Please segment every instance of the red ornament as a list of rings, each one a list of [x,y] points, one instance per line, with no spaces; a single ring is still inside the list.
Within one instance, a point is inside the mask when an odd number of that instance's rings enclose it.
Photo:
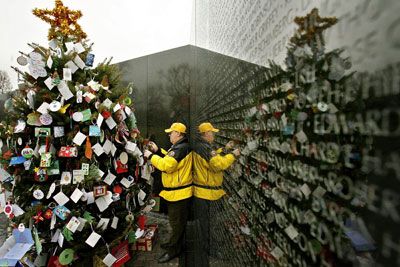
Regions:
[[[126,240],[116,247],[112,249],[112,253],[111,254],[117,259],[113,265],[113,267],[119,267],[131,259],[130,253],[129,250],[129,245],[128,240]]]
[[[115,185],[113,189],[113,192],[119,194],[121,194],[123,192],[123,188],[119,185]]]
[[[107,119],[111,116],[111,112],[110,112],[106,110],[105,110],[101,113],[104,118]]]
[[[65,267],[65,265],[62,265],[59,261],[58,259],[60,258],[57,256],[51,256],[48,262],[48,263],[47,267]]]
[[[147,219],[146,216],[142,215],[141,214],[138,218],[137,222],[140,229],[143,230],[145,229],[145,224]]]
[[[44,218],[42,216],[42,211],[39,211],[36,216],[33,216],[33,220],[34,219],[36,224],[37,224],[42,221],[44,221]]]
[[[49,209],[48,208],[44,214],[44,218],[47,219],[51,219],[51,218],[53,214],[52,210]]]

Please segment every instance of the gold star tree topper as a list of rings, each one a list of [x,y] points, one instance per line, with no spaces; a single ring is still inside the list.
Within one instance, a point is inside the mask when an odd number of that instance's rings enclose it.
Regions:
[[[70,10],[68,7],[64,6],[61,0],[55,0],[55,8],[51,10],[47,9],[40,9],[36,8],[32,11],[34,15],[38,17],[52,26],[49,30],[48,39],[50,40],[55,38],[61,35],[67,37],[74,37],[78,40],[85,39],[87,36],[85,32],[83,32],[80,26],[77,21],[82,15],[81,10]]]
[[[294,21],[299,27],[296,32],[294,37],[291,38],[291,42],[298,45],[302,45],[306,43],[310,44],[314,41],[320,41],[324,46],[324,39],[322,35],[323,31],[337,23],[337,17],[320,17],[318,9],[314,8],[311,12],[304,17],[295,17]]]

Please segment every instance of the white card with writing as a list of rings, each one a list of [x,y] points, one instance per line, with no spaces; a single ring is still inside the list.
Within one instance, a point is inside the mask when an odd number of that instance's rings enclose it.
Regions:
[[[112,117],[109,117],[106,121],[106,123],[110,130],[111,128],[111,130],[117,125],[115,121]]]
[[[100,235],[93,231],[90,236],[89,236],[85,242],[87,244],[92,247],[94,247],[97,243],[101,237]]]
[[[307,184],[303,184],[300,188],[300,189],[307,199],[308,199],[308,198],[311,193],[311,191],[308,185]]]
[[[73,170],[73,184],[75,184],[80,183],[84,181],[84,174],[82,170]]]
[[[111,141],[107,139],[103,145],[103,149],[106,154],[109,154],[111,150],[112,145],[113,145]]]
[[[52,89],[55,85],[53,83],[53,79],[50,77],[48,77],[44,82],[46,86],[47,86],[49,90],[53,90]]]
[[[77,231],[80,231],[78,232],[82,231],[87,221],[86,219],[79,217],[78,219],[80,223],[77,229]]]
[[[67,53],[68,53],[74,50],[74,46],[75,47],[73,42],[66,42],[65,45],[67,49]]]
[[[104,150],[102,146],[98,143],[96,143],[93,147],[92,145],[92,149],[95,154],[97,155],[95,156],[99,156],[103,154],[104,152]]]
[[[72,233],[76,233],[75,232],[78,228],[80,224],[80,223],[79,219],[74,216],[70,219],[70,220],[66,226],[66,228],[72,232]]]
[[[53,39],[49,41],[49,47],[53,49],[56,49],[58,45],[58,43],[56,39]]]
[[[111,203],[113,202],[112,197],[112,193],[109,191],[107,191],[107,195],[100,197],[95,200],[95,202],[100,211],[101,212],[108,208]]]
[[[118,103],[114,106],[113,111],[114,113],[121,109],[121,105]]]
[[[103,263],[108,267],[110,267],[118,260],[110,253],[108,253],[106,257],[103,259]]]
[[[127,178],[123,178],[120,182],[124,187],[128,188],[132,185],[133,181],[129,181]]]
[[[104,182],[109,185],[111,185],[115,179],[116,177],[115,175],[110,172],[109,172],[103,181]]]
[[[67,84],[63,79],[57,87],[59,91],[65,100],[68,100],[74,96],[69,88]]]
[[[53,199],[61,206],[65,205],[69,200],[69,198],[62,192],[60,192],[54,196]]]
[[[285,233],[289,236],[289,238],[293,240],[294,239],[298,236],[299,233],[298,232],[293,226],[294,225],[289,225],[286,229],[285,227],[285,231],[284,229]]]
[[[94,194],[92,190],[91,192],[87,192],[86,194],[87,200],[87,205],[92,204],[95,202]]]
[[[70,199],[75,203],[77,203],[82,196],[83,194],[83,192],[77,188],[76,188],[72,194],[71,193]]]
[[[77,42],[79,43],[75,43],[74,46],[74,50],[79,54],[85,51],[85,49],[82,44],[83,43]]]
[[[114,216],[111,224],[111,228],[116,229],[117,229],[117,227],[119,219],[117,216]]]
[[[44,102],[39,106],[40,107],[36,110],[42,114],[47,114],[49,109],[49,103],[45,102]]]
[[[77,55],[76,55],[74,59],[75,60],[73,60],[76,65],[77,66],[81,69],[83,69],[85,66],[85,64],[83,60]]]
[[[103,177],[105,173],[100,169],[98,169],[98,173],[99,177]]]
[[[75,136],[73,140],[74,143],[80,146],[86,139],[86,135],[82,133],[79,131]]]
[[[104,120],[104,118],[99,112],[98,117],[96,123],[99,128],[101,128],[101,126]]]
[[[62,185],[66,185],[71,183],[72,179],[72,173],[70,172],[62,172],[61,177],[61,179],[60,184]]]
[[[72,70],[69,68],[63,68],[63,80],[67,81],[71,81],[72,79]]]
[[[70,69],[70,71],[72,74],[76,72],[78,70],[78,66],[72,61],[68,61],[65,65],[65,67]],[[64,80],[66,80],[65,77]]]
[[[113,102],[109,99],[108,98],[104,100],[102,104],[103,105],[109,109],[111,106]]]

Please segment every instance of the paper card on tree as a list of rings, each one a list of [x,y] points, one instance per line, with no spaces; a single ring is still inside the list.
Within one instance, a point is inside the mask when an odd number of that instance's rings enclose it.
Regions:
[[[50,226],[50,230],[53,230],[55,226],[56,222],[56,214],[53,212],[51,219]]]
[[[72,51],[73,51],[75,46],[74,46],[73,42],[66,42],[65,45],[67,49],[67,53],[71,52]]]
[[[111,106],[113,102],[109,99],[108,98],[104,100],[102,104],[103,105],[107,108],[109,109]]]
[[[60,184],[63,185],[67,185],[71,183],[72,179],[72,173],[70,172],[62,172],[61,177],[61,179]]]
[[[72,61],[68,61],[65,65],[66,68],[70,69],[70,74],[76,73],[75,72],[78,70],[78,66]],[[66,79],[65,78],[65,74],[64,76],[64,80],[68,80]]]
[[[70,220],[66,226],[66,228],[72,232],[72,233],[76,233],[75,232],[78,228],[80,224],[80,223],[79,219],[74,216],[70,219]]]
[[[52,67],[53,61],[51,56],[49,56],[47,60],[47,67],[51,69]]]
[[[111,224],[111,228],[116,229],[117,229],[117,227],[119,219],[118,217],[114,216]]]
[[[104,119],[104,117],[99,113],[96,123],[99,128],[101,128],[102,123]]]
[[[106,154],[109,154],[111,150],[112,145],[113,145],[111,141],[107,139],[103,145],[103,149]]]
[[[111,148],[111,152],[112,156],[115,156],[115,154],[117,150],[116,146],[113,144],[112,144]]]
[[[69,209],[64,206],[56,206],[53,211],[53,214],[58,215],[56,216],[63,220],[64,220],[68,217],[71,212]]]
[[[133,153],[135,151],[137,146],[136,143],[129,141],[127,141],[125,146],[125,150],[128,152]]]
[[[75,43],[74,46],[74,50],[79,54],[85,51],[85,49],[82,44],[83,43],[77,42],[79,43]]]
[[[89,171],[90,165],[87,163],[82,163],[82,168],[81,168],[84,174],[85,175],[89,175]]]
[[[23,209],[16,204],[12,204],[12,210],[15,217],[19,217],[19,216],[24,214],[25,213]]]
[[[75,184],[80,183],[84,181],[84,174],[82,170],[73,170],[73,184]]]
[[[99,156],[104,153],[103,147],[98,143],[96,143],[93,147],[92,145],[92,149],[97,156]]]
[[[299,234],[297,230],[292,226],[294,225],[290,225],[286,228],[284,229],[286,230],[284,230],[287,235],[288,235],[290,239],[294,240]]]
[[[303,143],[307,141],[308,139],[305,133],[301,130],[300,132],[299,132],[295,135],[297,139],[300,143]]]
[[[115,179],[116,177],[115,175],[110,172],[109,172],[103,181],[104,182],[109,185],[111,185]]]
[[[91,192],[87,192],[86,194],[87,200],[87,205],[92,204],[95,202],[94,193],[92,190]]]
[[[95,136],[99,137],[101,135],[100,128],[96,125],[90,125],[89,128],[89,136]]]
[[[77,54],[73,60],[76,65],[81,69],[83,69],[85,66],[85,64],[83,60],[82,60]]]
[[[53,49],[56,49],[58,47],[58,43],[56,39],[53,39],[49,41],[49,47]]]
[[[63,68],[63,80],[66,81],[71,81],[72,79],[72,70],[69,68]]]
[[[94,247],[97,243],[101,237],[100,235],[93,231],[90,236],[89,236],[85,242],[87,244],[92,247]]]
[[[81,112],[83,116],[82,121],[83,122],[91,120],[91,111],[90,109],[86,109],[82,111]]]
[[[60,80],[60,84],[57,87],[59,91],[66,101],[67,100],[68,100],[74,96],[69,88],[67,84],[63,79],[61,82]]]
[[[132,112],[130,108],[127,106],[124,108],[126,114],[129,116]]]
[[[98,174],[100,178],[104,176],[105,173],[100,169],[98,169]]]
[[[120,182],[124,187],[128,188],[132,185],[133,181],[134,180],[130,181],[126,178],[123,178]]]
[[[111,130],[117,125],[113,118],[111,117],[109,117],[106,121],[106,123]]]
[[[110,219],[108,218],[101,218],[98,223],[96,228],[98,229],[102,229],[100,230],[105,231],[108,227],[108,223],[109,225]]]
[[[52,243],[56,243],[58,241],[59,237],[60,233],[61,235],[61,230],[59,229],[58,228],[52,237],[51,240]]]
[[[52,89],[55,85],[53,83],[53,79],[50,77],[48,77],[44,82],[46,86],[47,86],[49,90],[53,90]]]
[[[63,234],[61,233],[60,232],[58,239],[58,243],[61,248],[63,246],[64,238]]]
[[[77,231],[80,231],[78,232],[82,231],[87,221],[86,219],[79,217],[78,219],[80,223],[77,229]]]
[[[62,192],[60,192],[53,197],[53,198],[60,206],[64,206],[69,200],[69,198]]]
[[[108,253],[106,257],[103,259],[103,263],[108,267],[110,267],[118,260],[110,253]]]
[[[54,129],[54,137],[56,138],[63,137],[64,135],[64,126],[55,126]]]
[[[121,105],[118,103],[114,106],[113,111],[114,113],[121,109]]]
[[[77,203],[82,196],[83,194],[83,192],[77,188],[76,188],[72,194],[71,193],[70,199],[75,203]]]
[[[45,102],[44,102],[39,106],[40,107],[36,110],[42,114],[47,114],[49,109],[49,103]]]
[[[75,136],[73,140],[74,143],[80,146],[86,139],[86,135],[82,133],[79,131]]]
[[[89,92],[87,92],[82,96],[84,97],[86,102],[89,103],[94,99],[96,98],[96,95],[93,94]]]

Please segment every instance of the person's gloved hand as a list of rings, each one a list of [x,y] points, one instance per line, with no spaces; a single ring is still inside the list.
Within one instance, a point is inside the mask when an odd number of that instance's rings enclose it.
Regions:
[[[225,149],[229,150],[233,148],[234,144],[234,141],[230,141],[225,145]]]
[[[150,141],[148,145],[149,146],[149,150],[154,153],[156,153],[158,150],[158,146],[152,141]]]
[[[146,149],[143,154],[145,158],[149,158],[152,154],[152,152]]]
[[[233,150],[232,153],[234,155],[237,157],[240,156],[240,150],[241,149],[237,148]]]

